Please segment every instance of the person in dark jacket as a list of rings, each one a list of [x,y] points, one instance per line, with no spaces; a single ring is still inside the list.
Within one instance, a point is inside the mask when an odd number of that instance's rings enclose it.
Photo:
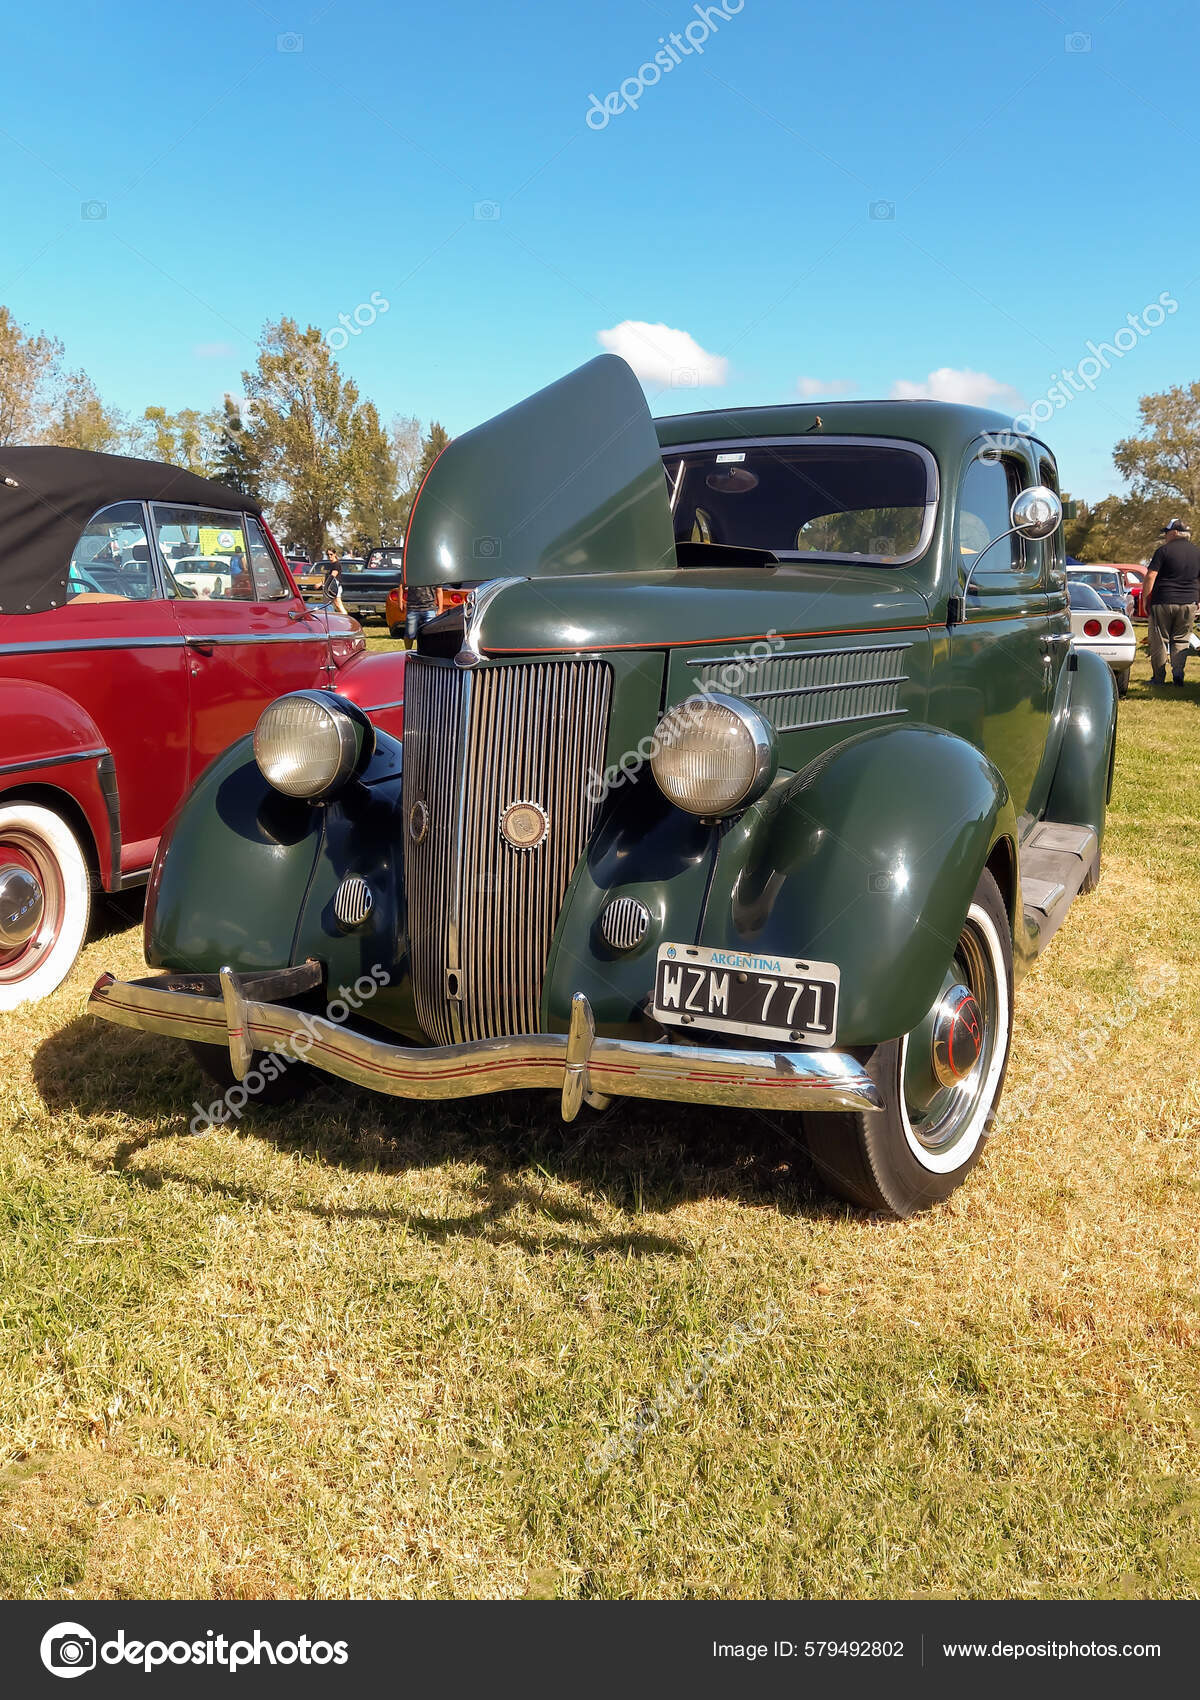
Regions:
[[[323,598],[326,604],[332,606],[335,611],[344,616],[347,612],[343,600],[343,582],[339,551],[331,546],[327,553],[327,564],[323,587]]]
[[[1142,596],[1149,622],[1148,637],[1154,684],[1166,683],[1166,664],[1169,656],[1174,684],[1182,687],[1200,595],[1200,550],[1191,542],[1188,527],[1182,519],[1174,518],[1164,528],[1163,541],[1152,556]]]
[[[415,644],[421,627],[428,621],[435,617],[437,612],[436,593],[433,587],[421,585],[409,585],[407,588],[405,633],[407,641]]]

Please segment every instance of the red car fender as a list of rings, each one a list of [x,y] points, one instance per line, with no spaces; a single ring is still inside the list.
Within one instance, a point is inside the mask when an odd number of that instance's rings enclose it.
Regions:
[[[332,688],[365,711],[379,729],[396,738],[403,736],[404,677],[406,657],[404,652],[365,654],[350,661],[339,670]]]
[[[119,842],[119,808],[112,757],[95,722],[73,699],[51,687],[32,680],[0,679],[0,728],[4,728],[4,740],[0,747],[0,803],[9,797],[34,795],[47,807],[56,809],[85,840],[84,851],[93,853],[104,889],[116,890],[120,875],[115,863]],[[20,731],[19,748],[12,745],[13,733]]]

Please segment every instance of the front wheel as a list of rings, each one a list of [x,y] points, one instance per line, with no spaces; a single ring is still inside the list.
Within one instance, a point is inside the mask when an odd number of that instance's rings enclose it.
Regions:
[[[406,636],[406,631],[404,625],[393,624],[389,626],[389,635],[394,640],[404,640]]]
[[[47,996],[61,984],[75,963],[87,933],[91,907],[91,880],[87,862],[75,833],[58,814],[36,804],[17,802],[0,807],[0,1012]]]
[[[864,1065],[885,1100],[882,1110],[806,1116],[804,1126],[813,1161],[831,1190],[854,1204],[902,1218],[948,1198],[980,1159],[1001,1095],[1011,1046],[1013,977],[1011,936],[1006,908],[993,877],[986,871],[979,882],[939,995],[925,1019],[908,1034],[875,1047]]]

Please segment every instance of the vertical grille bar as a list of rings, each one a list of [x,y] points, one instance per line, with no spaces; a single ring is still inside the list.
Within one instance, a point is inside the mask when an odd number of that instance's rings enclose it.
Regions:
[[[410,656],[406,665],[404,808],[406,890],[415,1006],[421,1026],[434,1041],[449,1045],[454,1039],[445,983],[454,891],[456,812],[463,747],[459,727],[467,680],[459,669]],[[425,827],[419,842],[414,836],[414,811],[423,807]]]
[[[406,847],[414,993],[421,1026],[437,1042],[537,1031],[547,957],[565,892],[590,835],[598,805],[587,798],[587,774],[603,767],[613,672],[606,662],[576,660],[502,665],[463,672],[433,658],[410,656],[407,665],[404,795],[406,826],[418,804],[428,809],[429,831],[420,843],[408,832]],[[533,804],[547,819],[544,841],[525,850],[507,842],[500,829],[504,811],[519,800]],[[447,972],[456,974],[461,997],[452,1020],[446,993]]]

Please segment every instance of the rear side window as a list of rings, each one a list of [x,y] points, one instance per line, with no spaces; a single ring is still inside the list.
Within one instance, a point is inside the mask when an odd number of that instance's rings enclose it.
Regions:
[[[145,525],[142,502],[128,501],[109,505],[102,509],[89,521],[72,552],[67,583],[68,600],[74,601],[82,597],[92,600],[117,598],[134,601],[149,600],[159,596]]]

